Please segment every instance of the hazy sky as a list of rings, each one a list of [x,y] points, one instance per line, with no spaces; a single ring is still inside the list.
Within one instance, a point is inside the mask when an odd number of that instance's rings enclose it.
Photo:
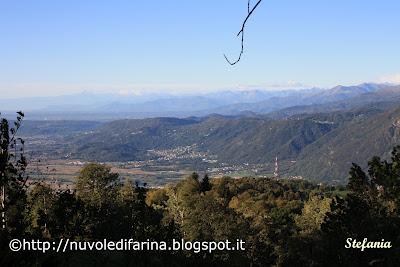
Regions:
[[[264,0],[251,18],[245,32],[245,53],[241,62],[232,68],[223,58],[224,52],[234,60],[240,49],[240,43],[236,36],[247,10],[247,0],[207,0],[189,1],[185,0],[121,1],[80,1],[29,0],[12,1],[0,0],[0,98],[28,95],[56,95],[84,91],[107,91],[120,92],[151,90],[198,91],[233,88],[261,87],[268,88],[311,86],[327,87],[338,84],[350,84],[372,81],[400,81],[400,51],[400,0],[337,0],[333,1],[313,0]]]

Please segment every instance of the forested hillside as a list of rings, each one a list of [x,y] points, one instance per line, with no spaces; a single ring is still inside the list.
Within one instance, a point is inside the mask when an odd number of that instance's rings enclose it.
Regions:
[[[143,159],[147,157],[147,150],[154,149],[165,149],[183,146],[196,145],[200,151],[204,151],[217,156],[218,160],[225,162],[248,162],[257,163],[272,160],[278,153],[283,159],[295,158],[303,148],[338,126],[340,123],[320,123],[313,118],[297,119],[278,121],[265,118],[233,118],[218,116],[212,116],[199,120],[162,118],[158,119],[117,121],[105,125],[94,132],[74,139],[69,149],[73,152],[72,156],[105,161],[114,161]]]
[[[306,177],[319,177],[325,180],[335,177],[343,177],[345,170],[349,168],[353,162],[360,164],[365,167],[369,158],[376,155],[386,159],[390,157],[391,147],[400,144],[400,108],[391,111],[380,113],[370,117],[366,116],[360,116],[347,123],[345,127],[338,128],[332,131],[304,149],[299,156],[295,171]]]
[[[103,161],[121,161],[154,159],[154,154],[148,152],[155,149],[172,149],[177,147],[192,146],[196,151],[203,152],[221,162],[232,164],[251,163],[255,164],[272,162],[277,155],[280,159],[294,162],[287,171],[286,175],[300,175],[309,179],[329,181],[335,180],[343,182],[347,179],[347,170],[353,162],[364,163],[370,156],[377,155],[385,158],[390,154],[390,150],[399,140],[398,121],[400,117],[399,111],[391,105],[377,104],[364,106],[350,111],[312,114],[298,114],[285,119],[271,119],[266,116],[246,117],[231,117],[216,115],[200,118],[191,117],[186,119],[168,118],[161,118],[138,120],[128,120],[116,121],[102,125],[88,133],[80,134],[69,140],[65,150],[74,158]]]

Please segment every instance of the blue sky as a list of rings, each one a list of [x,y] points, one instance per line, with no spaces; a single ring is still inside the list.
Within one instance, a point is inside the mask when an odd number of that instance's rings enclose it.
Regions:
[[[11,1],[0,0],[0,92],[3,98],[25,95],[57,95],[85,91],[110,91],[117,92],[140,91],[163,91],[186,92],[236,88],[277,88],[307,86],[327,87],[339,84],[351,84],[373,81],[400,81],[400,33],[400,0],[337,0],[333,1],[311,0],[264,0],[248,23],[245,34],[245,52],[240,63],[233,67],[224,62],[223,53],[234,59],[240,51],[240,41],[235,36],[247,11],[247,0],[191,1],[177,0],[131,1],[74,1],[31,0]]]

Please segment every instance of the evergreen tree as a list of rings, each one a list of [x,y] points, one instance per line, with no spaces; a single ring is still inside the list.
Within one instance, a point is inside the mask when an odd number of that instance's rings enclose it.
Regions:
[[[200,192],[204,193],[205,192],[210,191],[212,186],[211,185],[209,178],[210,177],[206,174],[205,174],[200,184]]]
[[[350,174],[349,181],[347,187],[349,190],[355,193],[363,193],[368,187],[370,185],[369,180],[366,174],[362,169],[361,167],[353,163],[351,168],[350,170]]]

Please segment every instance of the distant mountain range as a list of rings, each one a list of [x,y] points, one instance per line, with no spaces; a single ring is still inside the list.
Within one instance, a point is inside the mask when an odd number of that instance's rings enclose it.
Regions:
[[[178,96],[167,94],[124,95],[112,94],[98,94],[84,93],[75,95],[52,97],[10,99],[0,100],[3,113],[8,114],[17,110],[26,111],[29,119],[48,119],[53,120],[57,119],[90,120],[112,120],[130,118],[171,117],[206,116],[210,114],[235,115],[254,113],[265,114],[288,108],[300,106],[304,109],[318,109],[318,105],[332,103],[331,110],[343,110],[340,105],[344,105],[344,109],[352,108],[357,101],[363,104],[373,102],[378,102],[388,98],[384,90],[389,90],[392,97],[399,97],[400,93],[399,88],[384,84],[370,84],[366,83],[356,86],[339,86],[329,89],[321,89],[315,88],[299,90],[270,91],[260,90],[238,91],[226,91],[197,95],[184,95]],[[294,112],[289,111],[288,115]]]

